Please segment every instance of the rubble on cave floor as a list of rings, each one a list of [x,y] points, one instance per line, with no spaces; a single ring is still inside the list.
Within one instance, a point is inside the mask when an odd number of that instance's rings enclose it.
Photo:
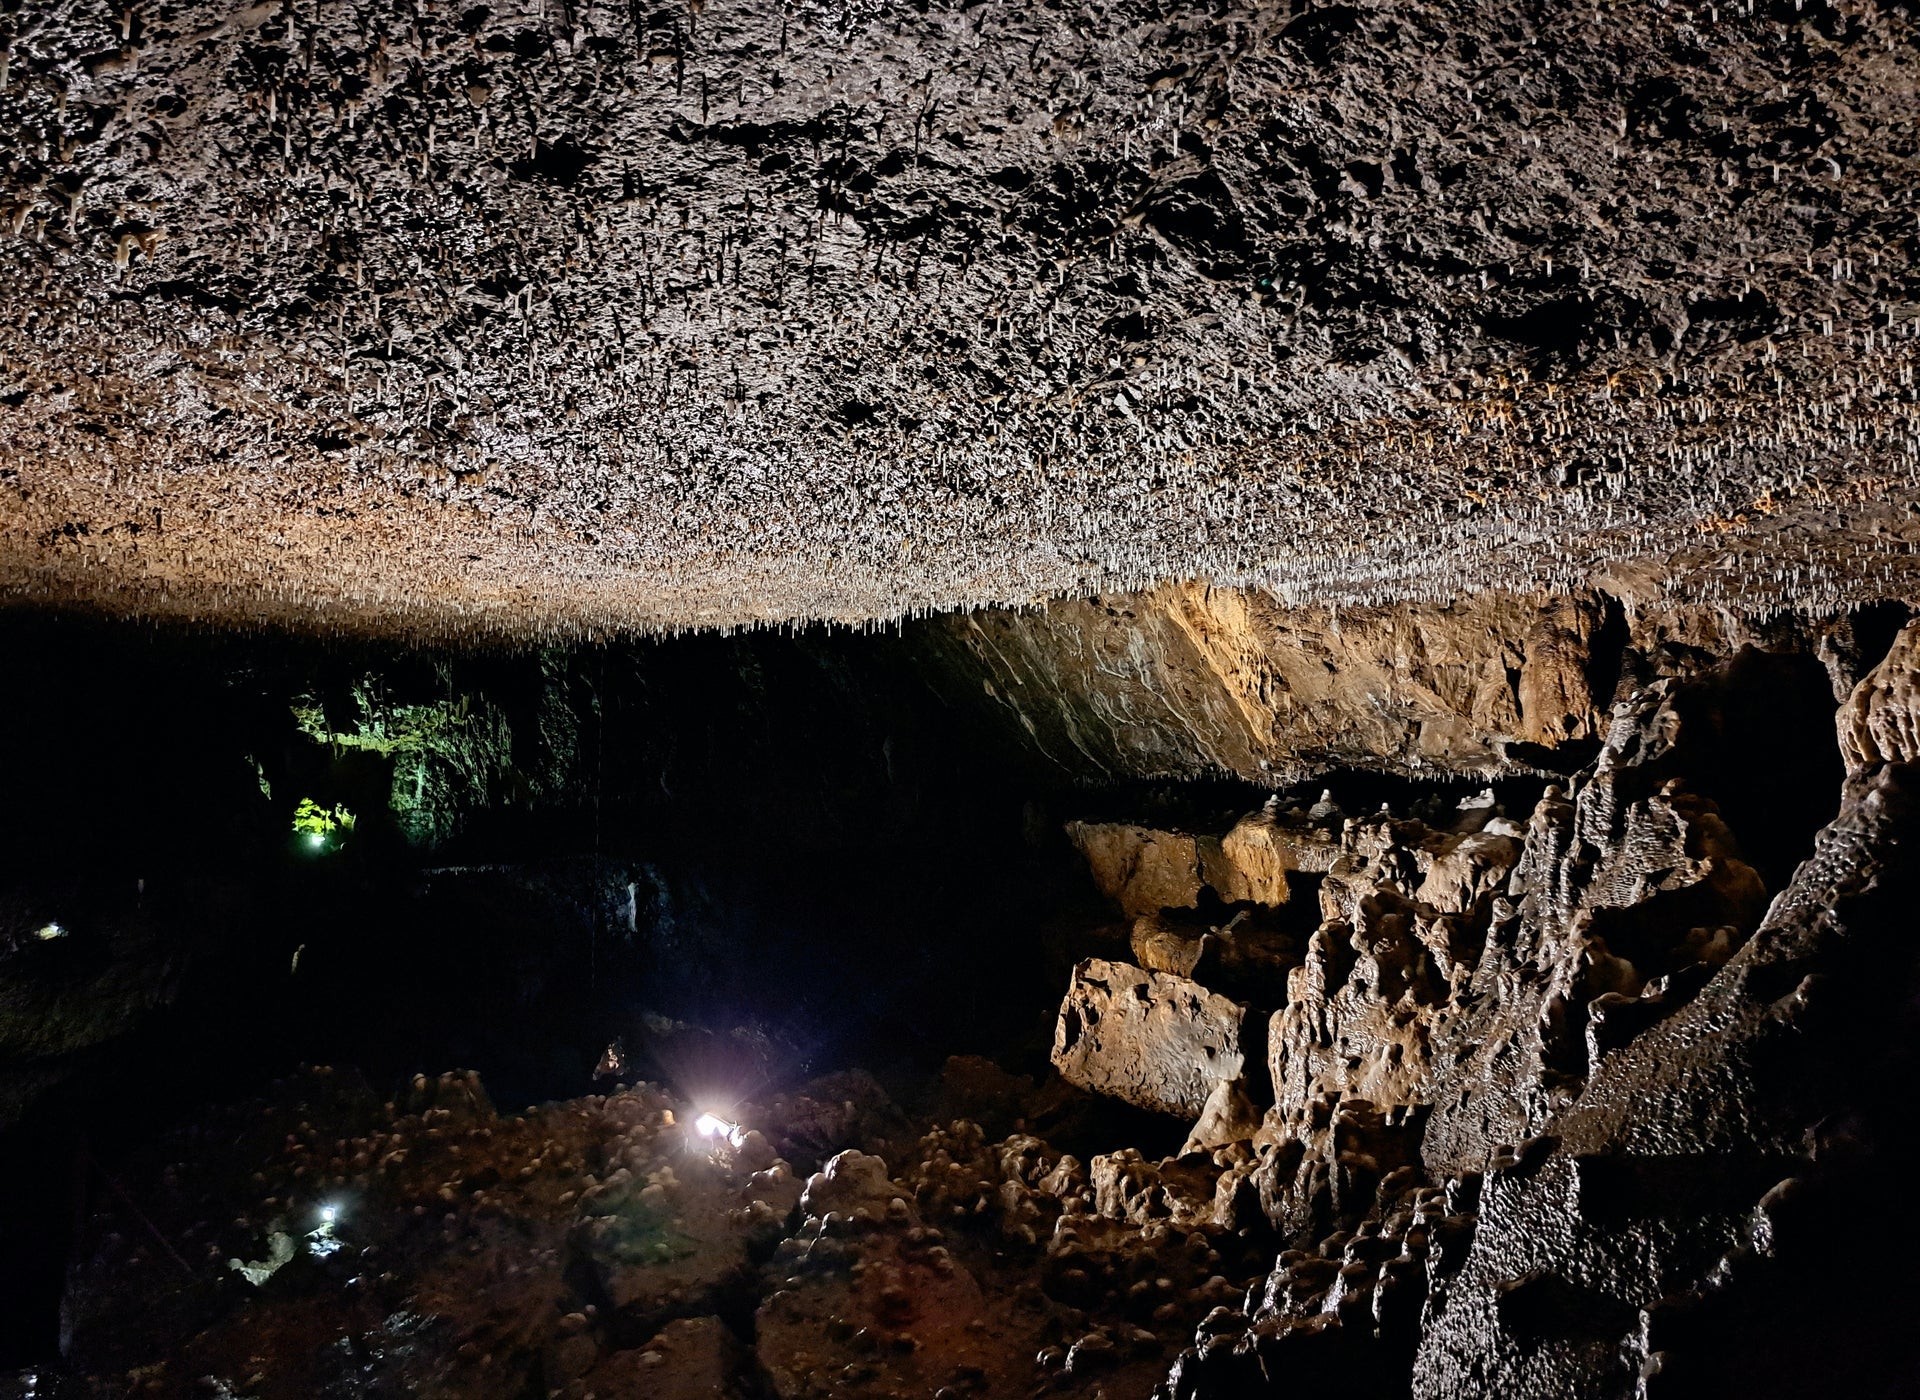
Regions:
[[[1116,1203],[1126,1157],[1084,1164],[1023,1133],[995,1142],[972,1120],[910,1124],[890,1105],[857,1102],[845,1076],[741,1114],[747,1125],[701,1123],[699,1108],[648,1084],[502,1115],[470,1072],[418,1078],[397,1100],[382,1103],[354,1073],[317,1068],[173,1135],[101,1192],[68,1295],[72,1393],[294,1397],[394,1394],[478,1397],[1028,1395],[1036,1390],[1145,1400],[1210,1309],[1243,1302],[1272,1259],[1264,1239],[1212,1224],[1207,1209],[1168,1211],[1188,1188],[1207,1198],[1221,1167],[1196,1155],[1190,1181]],[[818,1140],[836,1129],[848,1139],[820,1161]]]

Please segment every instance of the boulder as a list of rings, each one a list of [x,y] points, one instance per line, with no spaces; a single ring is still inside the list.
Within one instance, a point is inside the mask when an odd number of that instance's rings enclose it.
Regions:
[[[1246,1007],[1185,978],[1103,959],[1087,959],[1076,967],[1057,1022],[1052,1061],[1063,1078],[1082,1089],[1111,1095],[1141,1108],[1193,1118],[1200,1116],[1219,1081],[1239,1081],[1248,1066],[1261,1058],[1247,1043],[1248,1032],[1257,1034],[1261,1023]]]
[[[1289,872],[1324,873],[1342,853],[1338,833],[1289,813],[1294,820],[1283,820],[1270,806],[1241,818],[1220,840],[1218,858],[1207,866],[1208,883],[1229,903],[1247,902],[1276,907],[1289,902]]]
[[[1085,859],[1098,888],[1130,918],[1164,909],[1196,907],[1202,886],[1200,847],[1193,835],[1126,825],[1076,822],[1067,823],[1066,834]]]

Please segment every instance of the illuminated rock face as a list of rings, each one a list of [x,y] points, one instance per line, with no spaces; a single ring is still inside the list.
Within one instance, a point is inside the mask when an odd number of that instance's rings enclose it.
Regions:
[[[1263,1224],[1292,1244],[1234,1317],[1215,1315],[1173,1366],[1169,1391],[1183,1400],[1267,1394],[1272,1384],[1367,1380],[1387,1392],[1434,1396],[1817,1394],[1840,1373],[1865,1393],[1887,1385],[1905,1361],[1874,1341],[1879,1315],[1847,1299],[1809,1305],[1800,1282],[1811,1272],[1860,1266],[1865,1252],[1844,1240],[1859,1199],[1903,1177],[1909,1140],[1897,1086],[1912,1072],[1911,1015],[1920,969],[1904,935],[1916,875],[1903,851],[1913,832],[1913,672],[1920,625],[1909,625],[1839,706],[1837,746],[1824,730],[1825,688],[1802,656],[1743,650],[1720,665],[1623,687],[1595,762],[1508,813],[1489,792],[1447,812],[1430,800],[1417,814],[1268,808],[1251,822],[1280,836],[1338,822],[1338,852],[1319,881],[1319,919],[1271,1015],[1266,1065],[1247,1087],[1273,1106],[1212,1158],[1199,1190],[1182,1181],[1204,1158],[1105,1161],[1095,1208],[1113,1219],[1208,1220],[1222,1230]],[[1746,732],[1763,704],[1777,752],[1825,751],[1819,770],[1776,767],[1759,787],[1725,759],[1727,741]],[[1140,1023],[1131,1066],[1195,1061],[1177,1025]],[[1083,967],[1062,1004],[1062,1039],[1087,1000]],[[1154,845],[1173,849],[1183,833],[1159,830]]]
[[[932,620],[916,634],[996,705],[1012,713],[1034,742],[1061,768],[1110,777],[1191,776],[1220,771],[1272,786],[1328,766],[1378,767],[1406,771],[1496,772],[1527,763],[1531,756],[1598,737],[1605,695],[1624,642],[1612,597],[1481,594],[1449,603],[1403,603],[1361,608],[1287,607],[1262,591],[1186,584],[1052,605],[1036,612],[993,611]]]
[[[1112,1095],[1142,1108],[1197,1118],[1220,1082],[1238,1082],[1250,1061],[1248,1037],[1259,1029],[1247,1024],[1247,1008],[1186,978],[1095,958],[1077,966],[1056,1030],[1052,1060],[1064,1079],[1077,1086]]]
[[[298,6],[179,0],[127,9],[51,0],[0,22],[0,587],[10,596],[322,628],[530,634],[841,619],[1122,590],[1173,577],[1268,585],[1289,601],[1350,604],[1620,578],[1705,599],[1821,604],[1909,589],[1913,448],[1911,218],[1915,19],[1901,7],[1836,4],[1352,7],[799,3]]]

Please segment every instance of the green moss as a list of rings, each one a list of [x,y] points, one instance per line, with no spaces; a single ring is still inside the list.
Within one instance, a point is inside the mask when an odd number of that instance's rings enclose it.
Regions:
[[[350,689],[351,720],[335,724],[321,702],[305,697],[291,708],[301,733],[340,752],[358,751],[391,761],[388,807],[409,843],[432,848],[455,833],[465,812],[491,805],[511,768],[513,740],[505,715],[485,701],[462,694],[416,704],[390,699],[378,677],[369,675],[354,683]],[[439,678],[451,693],[450,676]]]
[[[356,821],[353,813],[342,804],[328,809],[310,798],[303,798],[296,808],[293,820],[293,829],[297,833],[328,841],[353,830]]]

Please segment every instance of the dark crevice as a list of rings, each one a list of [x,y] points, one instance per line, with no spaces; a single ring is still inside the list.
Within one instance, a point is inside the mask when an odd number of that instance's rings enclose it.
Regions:
[[[1677,761],[1690,788],[1712,799],[1770,892],[1784,888],[1799,862],[1811,852],[1813,837],[1838,812],[1844,768],[1839,751],[1830,681],[1821,662],[1804,652],[1776,653],[1745,647],[1719,669],[1677,689],[1674,702],[1682,717],[1683,739]]]

